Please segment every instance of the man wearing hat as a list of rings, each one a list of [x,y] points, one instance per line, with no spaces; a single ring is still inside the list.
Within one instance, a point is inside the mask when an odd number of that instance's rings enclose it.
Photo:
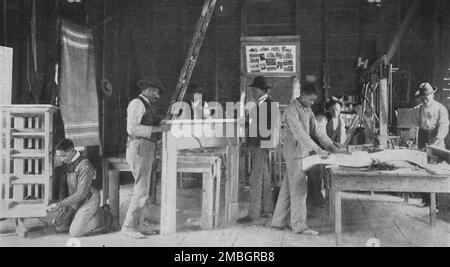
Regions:
[[[270,97],[269,94],[271,88],[268,83],[265,77],[256,77],[254,81],[249,87],[251,88],[256,107],[250,111],[249,128],[249,134],[248,143],[251,156],[250,193],[250,205],[247,216],[238,220],[238,223],[250,223],[259,220],[262,216],[270,216],[274,209],[271,182],[271,177],[269,173],[269,149],[261,147],[261,143],[271,139],[272,124],[271,122],[272,118],[271,107],[273,102]],[[269,133],[265,133],[261,132],[261,128],[267,129]]]
[[[144,228],[141,224],[141,217],[145,214],[145,210],[149,200],[149,193],[151,182],[152,167],[154,162],[156,145],[160,133],[170,131],[169,125],[160,125],[160,118],[156,112],[156,106],[159,100],[161,91],[165,90],[161,80],[153,77],[146,77],[137,82],[137,87],[141,90],[141,94],[135,99],[130,102],[127,111],[127,131],[129,135],[127,145],[126,158],[131,168],[135,180],[133,193],[121,232],[128,237],[136,239],[143,238],[147,235],[152,235],[158,232]]]
[[[414,94],[421,99],[422,104],[414,108],[414,113],[412,125],[412,129],[419,129],[418,138],[418,143],[419,149],[424,149],[428,143],[428,145],[433,145],[445,148],[445,139],[449,132],[449,122],[448,111],[446,107],[434,99],[434,95],[437,90],[437,88],[430,85],[430,83],[426,82],[420,85],[420,89]]]
[[[420,88],[415,95],[421,99],[422,104],[414,108],[411,131],[414,132],[418,131],[418,145],[419,149],[425,149],[427,144],[445,148],[445,139],[449,132],[449,122],[448,111],[446,107],[434,99],[434,95],[438,88],[432,86],[427,82],[420,84]],[[430,206],[430,194],[423,194],[423,206]]]

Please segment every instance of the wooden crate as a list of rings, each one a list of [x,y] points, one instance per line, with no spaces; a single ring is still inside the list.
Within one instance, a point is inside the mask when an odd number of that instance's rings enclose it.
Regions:
[[[57,109],[49,105],[10,105],[8,106],[0,106],[0,146],[1,150],[0,155],[0,218],[29,218],[46,217],[47,213],[46,208],[52,198],[53,158],[53,115]]]

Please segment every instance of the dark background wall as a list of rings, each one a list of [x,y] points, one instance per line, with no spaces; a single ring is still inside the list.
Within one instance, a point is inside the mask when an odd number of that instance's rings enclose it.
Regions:
[[[2,43],[15,48],[13,93],[14,103],[54,103],[56,92],[54,81],[54,64],[58,61],[57,18],[63,18],[87,25],[94,29],[100,102],[100,115],[103,119],[105,132],[106,155],[124,153],[126,136],[125,126],[127,103],[138,94],[135,83],[138,78],[149,74],[161,77],[168,89],[162,97],[161,112],[166,112],[168,101],[177,82],[204,0],[87,0],[80,4],[73,4],[58,0],[36,1],[37,12],[38,74],[30,69],[30,56],[29,40],[30,32],[31,0],[1,0],[8,3],[7,33],[1,28]],[[327,94],[336,96],[354,94],[357,89],[358,71],[356,66],[358,57],[366,58],[372,63],[386,53],[412,1],[408,0],[383,0],[381,5],[369,4],[367,0],[247,0],[218,0],[216,11],[212,19],[192,80],[207,89],[205,100],[234,101],[239,100],[240,84],[240,37],[263,35],[301,35],[301,50],[302,77],[312,74],[322,78],[324,63],[329,62],[331,88]],[[426,1],[422,0],[394,59],[394,65],[411,78],[410,92],[403,88],[402,95],[413,94],[415,89],[422,81],[430,80],[441,88],[448,87],[443,81],[443,77],[450,77],[450,37],[450,4],[445,0]],[[103,79],[109,80],[113,86],[113,94],[109,96],[102,94],[101,83]],[[397,103],[396,107],[411,107],[416,103],[411,96],[401,103]],[[439,94],[440,101],[447,103],[447,90]],[[1,21],[5,21],[2,14]]]

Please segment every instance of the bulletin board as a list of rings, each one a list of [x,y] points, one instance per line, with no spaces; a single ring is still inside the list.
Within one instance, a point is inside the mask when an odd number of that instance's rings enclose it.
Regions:
[[[292,99],[293,91],[293,86],[295,82],[301,80],[300,49],[300,36],[265,36],[261,37],[241,37],[241,100],[244,104],[252,99],[252,93],[249,86],[257,76],[262,76],[266,77],[272,87],[271,96],[275,102],[279,102],[281,106],[288,105]]]
[[[246,57],[247,73],[260,74],[272,73],[287,74],[285,73],[291,74],[296,72],[296,65],[297,61],[296,54],[296,45],[263,45],[255,46],[247,45],[246,48]]]

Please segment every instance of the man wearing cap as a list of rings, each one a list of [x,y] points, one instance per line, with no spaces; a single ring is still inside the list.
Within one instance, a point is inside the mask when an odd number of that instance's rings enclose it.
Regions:
[[[127,145],[126,158],[131,168],[135,180],[133,193],[121,232],[128,237],[137,239],[158,233],[150,229],[146,229],[141,224],[145,209],[148,203],[151,180],[152,168],[154,162],[156,145],[158,134],[171,130],[168,125],[160,125],[160,118],[156,112],[156,106],[160,98],[160,94],[164,89],[163,83],[159,79],[152,77],[147,77],[137,82],[137,86],[141,90],[141,94],[135,99],[130,102],[127,111],[127,131],[129,135]]]
[[[445,139],[449,132],[449,122],[448,111],[446,107],[434,99],[434,95],[438,88],[432,86],[427,82],[420,84],[420,88],[415,95],[421,99],[422,104],[414,108],[413,115],[411,132],[417,132],[418,128],[418,139],[417,141],[419,149],[425,149],[427,144],[445,148]],[[430,194],[423,194],[422,199],[422,206],[430,206]]]
[[[415,95],[420,98],[422,104],[414,108],[412,124],[412,130],[419,130],[418,135],[418,143],[419,149],[425,149],[427,144],[429,145],[433,145],[445,148],[445,139],[449,132],[449,122],[448,111],[446,107],[434,99],[435,92],[437,91],[437,88],[432,86],[427,82],[420,84],[420,88]]]
[[[272,139],[270,133],[272,126],[271,107],[273,102],[269,95],[270,88],[265,77],[256,77],[254,81],[250,86],[255,101],[256,107],[250,111],[248,144],[251,157],[250,192],[250,205],[247,216],[239,219],[237,223],[248,223],[259,220],[262,215],[267,217],[271,215],[274,209],[271,182],[271,177],[269,173],[269,149],[261,147],[262,142]],[[262,132],[261,128],[268,129],[267,133]]]

